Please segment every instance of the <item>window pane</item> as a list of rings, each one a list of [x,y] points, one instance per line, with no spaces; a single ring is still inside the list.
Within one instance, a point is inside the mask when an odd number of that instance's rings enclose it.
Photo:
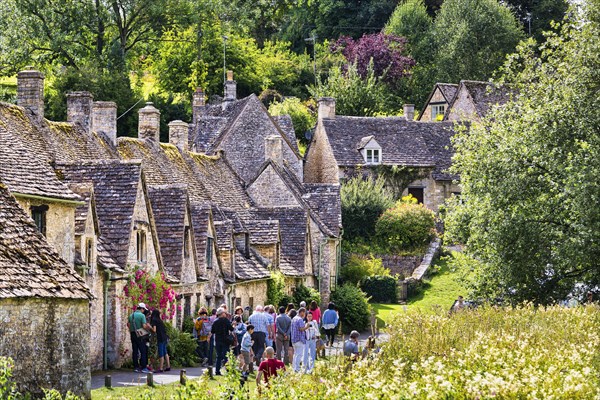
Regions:
[[[375,163],[379,163],[379,150],[373,150],[373,162]]]

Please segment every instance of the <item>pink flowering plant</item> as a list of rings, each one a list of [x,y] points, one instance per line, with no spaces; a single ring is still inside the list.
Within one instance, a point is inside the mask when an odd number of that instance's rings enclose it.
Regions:
[[[170,284],[166,282],[165,277],[163,273],[151,274],[144,270],[140,269],[136,269],[130,279],[126,284],[123,292],[124,304],[125,308],[134,307],[141,302],[145,303],[149,310],[156,309],[161,310],[161,316],[163,320],[171,320],[175,314],[176,306],[175,304],[176,294]]]

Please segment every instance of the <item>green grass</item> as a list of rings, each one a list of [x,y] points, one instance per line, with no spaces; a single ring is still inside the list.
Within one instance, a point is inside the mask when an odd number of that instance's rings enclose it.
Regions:
[[[458,274],[450,269],[446,259],[440,259],[434,264],[440,270],[424,282],[423,290],[413,297],[409,298],[406,305],[396,304],[385,304],[373,303],[372,305],[377,317],[377,326],[382,329],[390,319],[393,314],[399,312],[406,310],[417,309],[422,312],[427,313],[434,312],[436,309],[449,310],[458,295],[464,295],[465,289],[458,279]]]

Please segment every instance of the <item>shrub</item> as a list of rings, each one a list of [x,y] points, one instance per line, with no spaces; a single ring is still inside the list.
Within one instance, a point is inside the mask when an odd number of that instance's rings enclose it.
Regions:
[[[320,293],[316,290],[312,288],[309,288],[302,284],[300,284],[295,290],[293,296],[293,302],[296,307],[299,307],[299,304],[303,301],[307,302],[307,307],[313,301],[317,301],[317,304],[321,304],[321,300]]]
[[[194,324],[194,320],[193,316],[188,315],[184,317],[182,325],[182,332],[193,333]]]
[[[285,296],[285,278],[283,274],[279,271],[271,271],[271,278],[267,282],[267,304],[279,305]]]
[[[427,244],[435,235],[435,218],[433,212],[421,204],[416,204],[405,201],[399,201],[391,208],[387,210],[380,216],[375,225],[376,237],[382,247],[386,247],[390,252],[399,252],[405,250],[415,249]]]
[[[362,177],[356,177],[349,180],[341,186],[341,192],[342,217],[344,228],[344,238],[352,242],[358,238],[370,238],[375,232],[375,225],[379,217],[385,210],[393,205],[393,199],[384,188],[384,181],[381,179],[374,180],[373,178],[362,179]]]
[[[383,276],[377,275],[375,276],[369,276],[360,282],[360,287],[373,302],[386,303],[397,303],[397,279],[391,276]]]
[[[274,116],[283,115],[288,115],[291,117],[295,131],[296,139],[305,144],[309,144],[304,134],[316,124],[316,116],[305,103],[302,103],[300,99],[293,97],[291,98],[286,98],[281,102],[275,102],[270,105],[269,109],[269,113]]]
[[[355,285],[347,283],[339,287],[331,295],[331,299],[337,306],[339,310],[340,319],[342,323],[342,328],[344,333],[348,333],[353,330],[362,331],[368,329],[371,312],[371,307],[369,303],[369,299],[363,291]]]
[[[168,348],[168,355],[169,353],[171,363],[175,366],[190,367],[195,366],[198,361],[199,361],[195,352],[197,345],[196,341],[190,333],[180,331],[167,322],[165,322],[169,339]]]
[[[381,258],[376,258],[372,255],[367,256],[358,254],[351,254],[348,261],[340,270],[339,278],[342,284],[347,282],[357,284],[367,277],[377,275],[389,276],[391,271],[383,266]]]

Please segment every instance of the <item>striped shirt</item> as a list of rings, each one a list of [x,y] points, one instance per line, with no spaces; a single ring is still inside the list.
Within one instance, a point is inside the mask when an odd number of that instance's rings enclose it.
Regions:
[[[255,312],[249,317],[248,322],[254,326],[255,332],[262,332],[268,335],[268,326],[272,324],[272,320],[270,316],[269,316],[263,312]]]

